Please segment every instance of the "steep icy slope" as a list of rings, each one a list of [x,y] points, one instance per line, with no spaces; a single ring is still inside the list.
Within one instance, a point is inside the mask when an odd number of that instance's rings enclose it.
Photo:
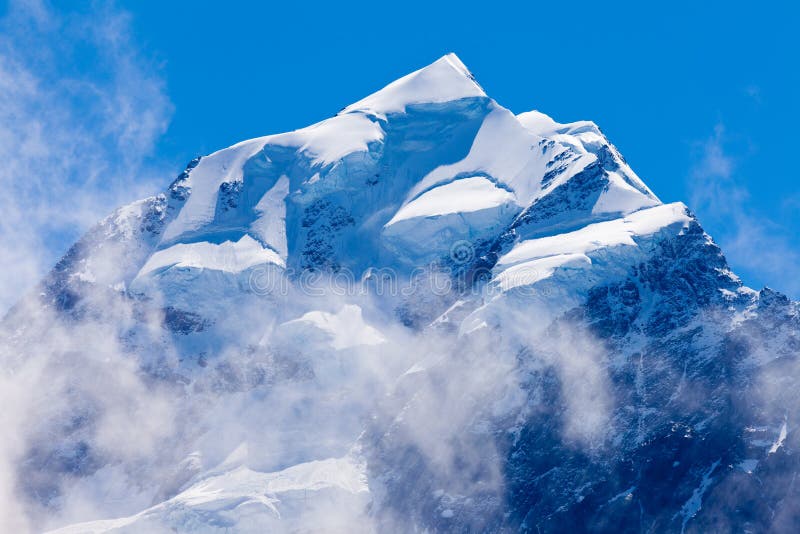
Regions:
[[[193,161],[163,193],[116,211],[76,244],[42,284],[41,291],[16,307],[3,322],[2,362],[7,377],[33,392],[20,407],[34,424],[19,424],[11,453],[18,496],[35,530],[64,526],[64,532],[243,531],[578,531],[786,530],[796,524],[796,442],[798,305],[767,289],[757,292],[743,287],[686,205],[661,203],[592,122],[561,124],[536,111],[515,115],[488,97],[459,59],[451,54],[306,129],[246,141]]]

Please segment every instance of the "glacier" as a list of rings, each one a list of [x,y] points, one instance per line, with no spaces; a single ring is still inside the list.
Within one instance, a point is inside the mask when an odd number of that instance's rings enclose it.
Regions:
[[[595,123],[584,121],[562,124],[537,111],[514,114],[489,97],[460,59],[452,53],[307,128],[245,141],[194,160],[162,193],[116,210],[78,241],[32,294],[16,305],[0,323],[3,403],[10,409],[0,467],[10,474],[0,495],[13,495],[19,530],[63,532],[621,532],[795,531],[800,523],[797,446],[800,305],[768,287],[757,291],[744,286],[692,212],[682,203],[665,204],[640,179]]]

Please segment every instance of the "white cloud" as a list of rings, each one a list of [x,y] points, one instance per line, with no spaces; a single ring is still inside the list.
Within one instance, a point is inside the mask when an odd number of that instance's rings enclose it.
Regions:
[[[738,176],[736,158],[725,148],[726,136],[724,126],[720,124],[715,127],[713,135],[699,145],[699,156],[690,175],[690,207],[696,211],[701,221],[721,246],[734,271],[741,275],[746,283],[765,283],[795,298],[800,297],[800,268],[800,251],[788,232],[769,214],[760,212],[752,208],[751,193]]]
[[[120,204],[156,191],[165,178],[147,165],[147,158],[168,124],[172,107],[157,69],[137,47],[132,38],[129,16],[115,8],[92,3],[88,12],[58,10],[42,1],[11,2],[0,25],[0,201],[0,316],[37,283],[65,250],[90,226]],[[15,408],[0,415],[0,424],[5,432],[0,448],[0,531],[23,532],[30,528],[25,517],[31,513],[16,497],[15,465],[37,420],[35,414],[46,406],[44,390],[64,404],[68,372],[57,365],[48,366],[49,358],[68,347],[70,340],[80,340],[51,328],[51,338],[43,341],[51,348],[28,360],[15,374],[6,368],[0,375],[0,403]],[[112,386],[100,395],[107,400],[104,407],[118,406],[118,413],[137,405],[130,401],[144,395],[133,371],[118,360]],[[119,359],[119,350],[97,346],[95,353]],[[106,439],[141,444],[140,440],[108,432]],[[78,366],[88,361],[72,356]],[[148,427],[144,434],[153,435]]]
[[[115,8],[93,4],[90,12],[58,11],[44,2],[12,2],[7,13],[0,21],[0,184],[0,265],[0,315],[30,289],[79,235],[118,205],[155,192],[164,178],[148,167],[147,158],[168,124],[172,108],[157,68],[137,47],[131,34],[129,15]]]

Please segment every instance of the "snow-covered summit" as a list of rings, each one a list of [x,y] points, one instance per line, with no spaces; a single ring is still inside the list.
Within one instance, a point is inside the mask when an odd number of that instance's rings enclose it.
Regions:
[[[487,248],[506,228],[525,238],[619,216],[659,204],[659,200],[641,181],[592,122],[561,125],[540,114],[515,115],[487,97],[463,63],[452,53],[394,82],[329,119],[302,129],[243,142],[200,159],[170,189],[173,213],[167,214],[157,247],[160,257],[171,257],[162,250],[182,244],[236,242],[247,236],[280,255],[289,270],[345,268],[360,272],[369,267],[400,266],[408,270],[448,256],[451,243],[462,240]],[[139,273],[156,281],[125,280],[136,287],[159,287],[158,278],[167,277],[173,285],[169,267]]]
[[[430,65],[396,80],[377,92],[345,108],[339,114],[357,111],[367,112],[382,116],[392,113],[400,113],[406,110],[407,106],[426,103],[431,104],[440,104],[465,98],[487,96],[468,69],[453,52],[444,56]]]

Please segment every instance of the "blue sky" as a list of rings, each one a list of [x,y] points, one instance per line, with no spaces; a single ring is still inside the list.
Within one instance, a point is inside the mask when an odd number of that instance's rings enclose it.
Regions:
[[[800,46],[796,37],[800,11],[794,2],[710,2],[632,3],[589,2],[467,3],[408,2],[392,5],[375,2],[324,3],[182,2],[123,0],[116,4],[76,3],[67,8],[36,2],[0,2],[0,74],[16,81],[22,71],[39,83],[21,97],[0,82],[7,103],[0,105],[7,137],[30,134],[26,121],[54,108],[64,119],[44,118],[45,127],[71,139],[70,123],[88,114],[78,137],[86,144],[66,151],[94,154],[95,178],[87,181],[77,161],[45,166],[29,153],[20,168],[48,175],[35,180],[38,189],[51,192],[49,180],[59,182],[64,190],[36,200],[52,208],[30,231],[42,248],[26,274],[40,272],[82,231],[116,204],[165,186],[189,159],[247,138],[298,128],[328,117],[346,105],[451,51],[458,54],[493,98],[516,113],[536,108],[563,122],[589,118],[599,124],[635,170],[664,201],[684,200],[697,214],[708,232],[721,244],[735,270],[754,288],[767,284],[799,298],[800,167],[796,162],[800,140]],[[66,196],[82,196],[80,216],[63,217]],[[10,222],[0,236],[6,249],[21,239]],[[94,95],[108,97],[107,110],[96,112]],[[65,79],[90,87],[73,99],[75,83],[61,88]],[[124,104],[126,127],[114,110]],[[132,136],[135,146],[118,141],[122,134]],[[38,94],[52,85],[63,93]],[[21,98],[28,107],[22,114],[15,107]]]

